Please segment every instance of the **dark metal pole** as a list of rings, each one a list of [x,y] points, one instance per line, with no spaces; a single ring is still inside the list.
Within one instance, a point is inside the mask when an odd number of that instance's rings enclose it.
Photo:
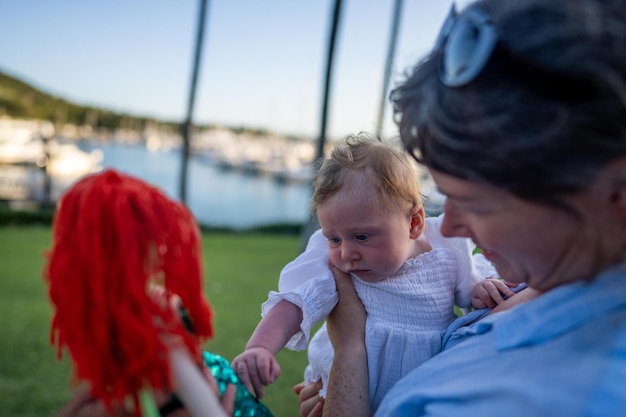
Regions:
[[[181,203],[186,204],[187,191],[187,179],[188,163],[190,151],[190,133],[192,125],[192,118],[195,99],[197,81],[201,58],[202,47],[204,35],[204,29],[208,4],[208,0],[201,0],[200,7],[200,11],[198,15],[198,24],[195,49],[192,77],[189,96],[186,119],[182,126],[182,137],[183,141],[182,152],[182,158],[180,182],[180,189],[179,191]]]
[[[328,114],[330,91],[334,53],[337,38],[337,34],[340,20],[342,0],[335,0],[328,44],[326,68],[325,74],[324,87],[321,116],[321,120],[316,161],[314,165],[316,167],[318,166],[317,162],[324,158],[324,152],[326,137],[326,131]],[[305,225],[302,231],[301,242],[302,249],[304,249],[310,236],[319,226],[316,216],[312,216]]]
[[[376,137],[382,141],[382,132],[385,109],[387,98],[392,67],[394,58],[400,19],[401,15],[403,0],[396,0],[395,2],[391,28],[391,31],[385,67],[383,85],[378,115]]]
[[[328,46],[326,71],[325,73],[324,90],[321,117],[320,134],[318,144],[317,158],[320,159],[324,157],[324,148],[326,137],[326,130],[327,122],[331,80],[332,76],[332,69],[338,28],[340,19],[342,0],[335,0]]]

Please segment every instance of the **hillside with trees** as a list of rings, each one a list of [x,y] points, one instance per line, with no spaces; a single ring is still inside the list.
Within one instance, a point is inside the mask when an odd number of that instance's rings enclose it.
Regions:
[[[180,131],[182,121],[178,122],[167,121],[115,112],[102,108],[80,105],[47,93],[27,83],[0,70],[0,117],[4,116],[18,119],[34,119],[47,120],[58,126],[68,124],[76,126],[88,125],[95,129],[113,131],[121,128],[142,131],[148,126],[153,126],[157,125],[170,131]],[[264,136],[269,133],[266,129],[238,126],[225,127],[237,134],[246,133],[258,136]],[[216,127],[208,124],[200,125],[196,124],[195,127],[201,130]],[[291,139],[299,139],[295,137],[287,136]]]
[[[133,116],[126,114],[113,112],[102,108],[87,106],[82,106],[44,92],[18,79],[0,71],[0,116],[16,118],[48,120],[55,124],[89,125],[95,128],[102,128],[113,130],[122,127],[130,127],[141,130],[149,123],[156,123],[155,119]],[[158,121],[159,124],[178,128],[178,123]]]

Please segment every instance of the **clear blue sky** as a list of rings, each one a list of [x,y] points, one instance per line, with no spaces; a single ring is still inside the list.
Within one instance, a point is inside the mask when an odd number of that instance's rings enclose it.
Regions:
[[[200,0],[0,0],[0,70],[22,79],[45,91],[79,103],[137,115],[181,121],[185,118],[190,85],[195,38]],[[334,0],[211,0],[209,5],[201,67],[193,118],[195,122],[270,129],[280,133],[318,136],[326,52]],[[335,59],[328,129],[329,138],[337,138],[360,131],[375,132],[394,0],[344,0]],[[397,46],[392,84],[400,79],[403,72],[428,51],[451,4],[451,0],[405,0]],[[389,106],[386,111],[385,134],[395,134]]]

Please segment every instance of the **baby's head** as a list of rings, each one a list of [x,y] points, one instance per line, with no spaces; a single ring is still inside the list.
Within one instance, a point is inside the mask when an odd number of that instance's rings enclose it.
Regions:
[[[49,289],[49,296],[55,310],[51,328],[51,342],[57,345],[60,357],[63,348],[68,348],[74,363],[74,380],[89,380],[94,395],[109,404],[113,401],[136,396],[138,391],[146,387],[169,388],[170,382],[164,336],[177,339],[193,353],[199,354],[199,342],[212,334],[211,313],[207,300],[203,297],[201,251],[198,226],[188,208],[166,196],[163,192],[141,180],[112,170],[108,170],[80,180],[63,195],[56,213],[53,228],[53,243],[44,272]],[[192,319],[195,335],[188,334],[174,311],[154,296],[151,284],[162,285],[166,296],[178,296]]]
[[[408,258],[415,256],[415,240],[420,236],[424,226],[424,213],[418,173],[410,157],[390,144],[381,142],[363,134],[347,138],[346,142],[333,150],[329,158],[323,162],[315,177],[312,207],[317,214],[323,232],[329,242],[331,261],[341,270],[353,273],[367,281],[377,281],[397,271]]]
[[[387,142],[381,142],[365,134],[361,134],[347,137],[344,144],[336,146],[331,153],[330,157],[323,161],[316,175],[314,182],[314,190],[312,198],[312,207],[314,211],[338,193],[343,192],[361,192],[362,187],[374,189],[377,197],[389,211],[411,207],[423,208],[422,197],[420,191],[419,175],[415,164],[409,156],[400,149]]]

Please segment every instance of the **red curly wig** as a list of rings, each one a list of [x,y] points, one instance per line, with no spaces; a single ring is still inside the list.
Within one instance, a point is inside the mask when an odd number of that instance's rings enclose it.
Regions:
[[[64,346],[69,350],[73,363],[73,382],[88,380],[92,387],[92,395],[103,400],[107,407],[129,398],[133,398],[135,412],[139,413],[138,392],[148,387],[170,389],[172,385],[163,334],[179,336],[194,357],[200,357],[200,342],[212,336],[212,310],[203,294],[200,238],[198,226],[191,212],[183,205],[167,197],[163,192],[141,180],[113,170],[108,170],[84,178],[71,187],[60,200],[53,226],[53,242],[43,274],[49,288],[49,297],[55,309],[51,325],[50,342],[57,347],[57,357],[61,359]],[[186,331],[176,313],[150,295],[149,286],[156,276],[161,277],[166,294],[179,296],[193,323],[194,335]]]

